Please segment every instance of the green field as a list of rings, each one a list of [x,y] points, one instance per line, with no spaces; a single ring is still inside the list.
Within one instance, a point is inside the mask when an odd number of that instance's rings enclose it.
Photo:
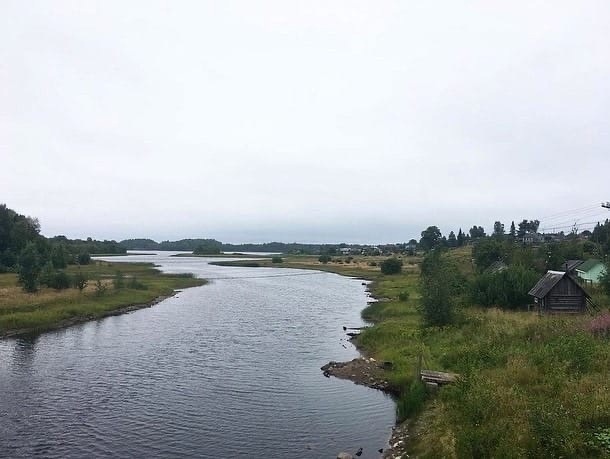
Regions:
[[[162,274],[149,263],[113,263],[97,261],[89,265],[79,267],[71,266],[66,271],[73,276],[79,269],[88,279],[88,284],[82,292],[74,288],[59,290],[45,288],[35,293],[25,293],[17,284],[16,274],[0,274],[0,337],[22,332],[38,332],[55,328],[82,321],[96,319],[131,306],[147,304],[159,297],[170,295],[176,290],[205,284],[205,280],[183,275],[172,275]],[[115,288],[114,281],[119,270],[121,272],[125,286],[121,288]]]

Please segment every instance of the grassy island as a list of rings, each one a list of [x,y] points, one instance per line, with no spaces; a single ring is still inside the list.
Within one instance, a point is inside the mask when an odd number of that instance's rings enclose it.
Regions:
[[[408,451],[414,457],[608,457],[610,451],[610,336],[591,333],[591,323],[608,314],[608,303],[603,304],[599,315],[549,316],[523,310],[511,310],[473,305],[466,297],[459,299],[458,317],[453,324],[440,327],[422,326],[420,276],[422,258],[402,256],[403,268],[399,274],[383,275],[379,266],[385,258],[356,256],[324,263],[311,256],[286,256],[281,267],[323,270],[370,280],[369,290],[379,300],[364,309],[362,316],[375,324],[357,336],[356,344],[363,352],[379,361],[391,361],[393,365],[386,377],[401,395],[397,403],[399,419],[408,430]],[[416,375],[420,361],[423,368],[459,373],[458,383],[433,391],[421,386]],[[451,250],[443,256],[450,258],[466,283],[474,276],[470,246]],[[259,266],[277,266],[266,260],[256,260]],[[244,262],[217,262],[234,266]]]
[[[45,288],[33,293],[25,292],[17,283],[17,275],[12,273],[0,274],[0,336],[8,336],[25,333],[40,332],[147,306],[160,297],[171,295],[178,289],[202,285],[207,281],[187,275],[163,274],[148,263],[113,263],[96,261],[90,264],[81,266],[69,265],[65,271],[70,276],[82,276],[86,281],[82,289],[76,288],[55,289]]]

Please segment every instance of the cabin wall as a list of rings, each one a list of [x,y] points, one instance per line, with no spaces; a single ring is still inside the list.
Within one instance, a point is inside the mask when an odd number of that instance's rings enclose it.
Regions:
[[[584,293],[574,281],[567,277],[564,277],[547,295],[544,302],[545,308],[548,312],[567,313],[574,313],[584,311],[586,307],[586,298]]]

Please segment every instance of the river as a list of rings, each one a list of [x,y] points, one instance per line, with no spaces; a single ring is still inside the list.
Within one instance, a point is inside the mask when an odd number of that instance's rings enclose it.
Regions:
[[[152,307],[35,336],[0,340],[0,456],[67,458],[98,457],[175,457],[334,458],[339,451],[354,452],[362,446],[363,458],[380,456],[377,450],[386,447],[394,417],[394,401],[384,394],[346,381],[324,377],[319,368],[330,360],[350,360],[359,354],[345,339],[342,325],[361,326],[360,311],[366,306],[367,296],[361,281],[327,273],[291,269],[219,267],[207,264],[211,259],[170,257],[170,253],[124,257],[107,259],[112,262],[135,261],[155,262],[166,272],[191,272],[212,281],[207,285],[188,289]]]

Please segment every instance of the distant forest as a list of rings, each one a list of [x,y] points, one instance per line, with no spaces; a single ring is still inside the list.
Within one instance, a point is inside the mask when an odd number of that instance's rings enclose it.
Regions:
[[[176,241],[167,241],[157,242],[151,239],[128,239],[119,242],[120,246],[128,250],[150,250],[173,251],[195,251],[198,249],[206,248],[203,250],[198,250],[202,253],[239,252],[270,252],[300,254],[318,254],[331,247],[335,247],[338,245],[320,244],[311,244],[291,243],[273,242],[258,244],[251,243],[243,244],[237,244],[223,243],[214,239],[184,239]],[[347,243],[339,245],[347,247]]]

